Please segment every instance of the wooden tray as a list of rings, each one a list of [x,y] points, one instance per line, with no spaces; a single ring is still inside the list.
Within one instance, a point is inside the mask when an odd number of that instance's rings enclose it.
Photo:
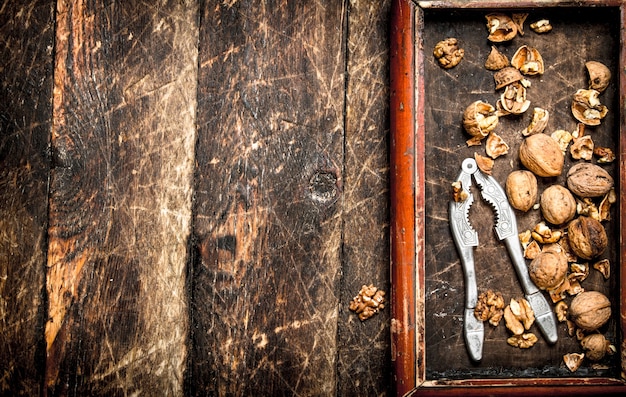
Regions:
[[[391,216],[392,304],[392,350],[398,395],[457,395],[462,387],[463,395],[485,395],[511,395],[546,394],[557,395],[626,393],[623,375],[626,371],[626,309],[622,303],[626,298],[626,246],[621,242],[626,228],[624,190],[626,179],[626,122],[623,112],[626,84],[624,77],[625,53],[620,44],[625,42],[623,1],[451,1],[429,2],[394,0],[392,10],[391,49]],[[494,105],[500,93],[495,91],[492,73],[484,68],[484,62],[490,50],[484,16],[492,11],[529,12],[523,35],[497,47],[510,57],[522,43],[536,47],[544,58],[546,70],[542,76],[529,78],[532,84],[528,91],[531,107],[523,116],[501,118],[497,131],[510,145],[509,154],[495,160],[494,177],[502,184],[511,170],[521,168],[517,154],[522,137],[519,131],[528,125],[534,105],[549,109],[551,116],[546,132],[562,129],[573,132],[577,123],[570,111],[572,94],[579,88],[587,88],[586,60],[596,60],[608,65],[613,74],[611,84],[600,98],[610,111],[600,126],[586,129],[597,145],[611,147],[617,154],[616,162],[604,167],[614,176],[619,202],[611,210],[612,220],[605,225],[611,243],[604,256],[612,262],[612,276],[606,281],[594,269],[583,285],[584,289],[601,291],[611,297],[613,316],[602,330],[619,352],[594,365],[587,361],[577,372],[570,372],[562,361],[563,354],[582,351],[577,340],[569,336],[564,323],[559,324],[559,341],[554,345],[547,345],[535,325],[532,330],[540,341],[528,351],[506,345],[507,332],[503,323],[495,328],[486,325],[483,361],[477,364],[468,358],[462,334],[464,297],[462,270],[449,230],[447,206],[451,191],[450,183],[457,177],[462,159],[477,153],[485,155],[484,145],[468,148],[460,120],[465,107],[475,100],[481,99]],[[494,215],[492,209],[475,194],[476,199],[470,210],[470,221],[479,234],[480,245],[475,251],[479,292],[491,288],[503,292],[506,300],[523,296],[505,248],[492,233]],[[466,56],[456,68],[446,70],[439,67],[432,54],[435,43],[448,37],[457,37]],[[539,210],[526,213],[517,212],[519,230],[530,229],[540,220]],[[543,36],[532,32],[528,24],[541,18],[549,18],[555,29]],[[565,183],[562,177],[538,179],[540,192],[550,184]],[[564,170],[575,163],[568,154]]]

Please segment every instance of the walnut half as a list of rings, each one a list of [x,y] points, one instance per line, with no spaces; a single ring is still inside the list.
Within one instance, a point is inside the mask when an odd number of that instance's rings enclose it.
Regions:
[[[384,308],[385,297],[385,292],[379,289],[372,284],[368,285],[363,285],[358,295],[354,297],[350,303],[349,309],[357,313],[360,320],[363,321],[371,317]]]

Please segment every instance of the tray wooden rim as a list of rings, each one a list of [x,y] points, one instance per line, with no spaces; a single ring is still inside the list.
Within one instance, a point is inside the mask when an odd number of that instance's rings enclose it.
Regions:
[[[619,176],[620,206],[619,231],[626,230],[626,144],[626,117],[624,109],[626,96],[626,81],[624,70],[626,63],[626,0],[592,0],[572,1],[550,0],[522,1],[480,1],[474,0],[428,1],[392,0],[390,40],[390,173],[391,223],[390,227],[392,302],[391,345],[395,379],[396,395],[458,395],[461,387],[464,395],[483,395],[488,391],[489,395],[525,396],[530,393],[554,395],[622,394],[626,392],[625,379],[607,378],[555,378],[469,379],[441,381],[426,381],[426,364],[424,335],[425,301],[424,241],[425,209],[425,167],[423,154],[425,150],[424,130],[423,100],[424,50],[418,34],[423,28],[422,10],[429,8],[445,8],[449,9],[470,8],[483,9],[498,8],[567,7],[619,7],[620,13],[619,94]],[[620,234],[619,260],[620,264],[619,303],[626,303],[626,246]],[[622,374],[626,372],[626,304],[620,304],[620,327],[621,334]]]

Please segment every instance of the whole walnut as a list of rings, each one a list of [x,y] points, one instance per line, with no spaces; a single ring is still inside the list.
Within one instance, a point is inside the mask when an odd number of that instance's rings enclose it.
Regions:
[[[606,232],[604,228],[600,222],[590,217],[585,216],[581,216],[569,222],[568,229],[568,234],[571,251],[581,258],[589,260],[599,256],[604,252],[608,244],[608,240]]]
[[[562,252],[552,251],[543,251],[536,256],[529,265],[529,273],[530,277],[537,287],[543,290],[550,290],[559,286],[564,280],[567,274],[568,266],[567,258]]]
[[[540,205],[542,214],[547,221],[555,225],[559,225],[567,222],[574,218],[576,211],[576,200],[569,190],[563,186],[559,185],[551,185],[541,194]]]
[[[585,331],[595,331],[605,324],[611,316],[611,305],[607,296],[600,292],[596,291],[585,291],[575,296],[571,303],[568,314],[570,319],[574,322],[576,326]]]
[[[592,334],[588,335],[581,340],[581,346],[585,352],[585,357],[592,361],[598,361],[602,359],[610,349],[610,342],[606,339],[604,335],[600,334]]]
[[[560,175],[563,169],[564,155],[559,146],[556,140],[543,133],[538,133],[525,138],[520,146],[519,153],[520,160],[525,167],[536,175],[542,177],[551,177]]]
[[[532,172],[525,170],[517,170],[510,173],[507,178],[505,184],[505,188],[508,199],[512,207],[524,212],[527,212],[535,203],[537,199],[537,193],[538,189],[537,184],[537,180],[535,176]]]
[[[599,197],[603,196],[613,187],[614,183],[613,179],[607,171],[600,166],[586,162],[582,162],[571,167],[567,174],[567,184],[570,190],[579,197]]]

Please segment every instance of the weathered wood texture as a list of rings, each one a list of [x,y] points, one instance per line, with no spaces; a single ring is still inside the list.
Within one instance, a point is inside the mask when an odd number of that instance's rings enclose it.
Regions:
[[[229,1],[165,0],[161,2],[62,0],[47,2],[6,2],[0,5],[0,105],[0,271],[0,395],[386,395],[392,392],[388,309],[363,323],[347,307],[362,285],[372,283],[389,292],[387,131],[388,27],[389,1]]]
[[[46,286],[49,304],[49,316],[45,332],[47,355],[45,388],[50,395],[160,395],[181,393],[186,362],[187,302],[185,287],[185,268],[190,230],[195,130],[195,105],[197,58],[197,5],[193,2],[167,1],[156,4],[133,2],[107,3],[84,1],[58,1],[57,9],[52,141],[53,161],[50,187],[48,264]]]
[[[341,260],[342,224],[346,5],[342,2],[267,2],[242,1],[234,3],[211,2],[203,8],[200,31],[197,168],[195,231],[198,256],[192,267],[192,358],[189,388],[191,394],[249,395],[254,394],[281,395],[333,395],[337,389],[337,330]]]
[[[43,296],[47,215],[47,185],[49,165],[47,151],[52,110],[51,106],[54,29],[54,6],[51,1],[9,2],[0,6],[0,303],[0,395],[12,396],[21,395],[30,396],[39,394],[43,372],[43,334],[45,302]]]
[[[339,322],[338,371],[338,395],[381,395],[385,390],[380,387],[392,378],[389,323],[390,311],[385,309],[377,316],[362,323],[348,308],[348,303],[364,284],[373,284],[387,292],[386,298],[390,299],[388,228],[388,149],[387,138],[389,122],[388,89],[389,17],[390,1],[355,0],[350,2],[348,15],[347,70],[343,215],[343,245],[341,301]]]

